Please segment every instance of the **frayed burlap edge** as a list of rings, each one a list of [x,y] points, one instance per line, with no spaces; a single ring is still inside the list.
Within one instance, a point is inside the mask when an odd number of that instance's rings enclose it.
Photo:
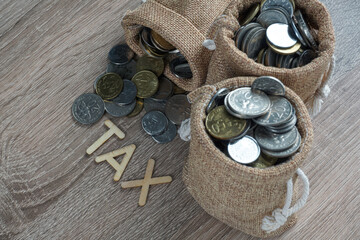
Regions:
[[[284,226],[271,233],[267,233],[261,230],[261,222],[264,216],[269,215],[276,208],[282,208],[286,194],[286,182],[292,177],[296,178],[294,175],[296,171],[304,162],[310,151],[313,139],[313,131],[310,117],[305,106],[300,98],[290,89],[286,88],[286,96],[297,110],[298,124],[298,128],[302,138],[302,144],[298,152],[283,164],[265,169],[257,169],[238,164],[227,157],[220,150],[216,148],[205,130],[204,121],[206,117],[205,109],[213,94],[219,89],[225,87],[232,89],[242,86],[250,86],[255,77],[239,77],[226,80],[211,86],[207,85],[189,94],[189,99],[193,102],[191,116],[191,139],[189,156],[184,166],[183,175],[183,179],[190,193],[203,209],[211,215],[230,226],[251,235],[259,237],[270,237],[279,235],[295,224],[296,220],[295,214],[290,217]],[[248,190],[241,193],[255,203],[252,208],[242,209],[241,205],[238,204],[242,202],[241,196],[236,197],[232,196],[239,194],[230,190],[242,187],[246,185]],[[279,196],[272,196],[271,192],[267,193],[276,201],[271,202],[267,202],[268,199],[257,199],[254,195],[254,191],[264,189],[269,186],[273,188],[274,192],[279,192]],[[294,196],[292,201],[296,201],[296,196]],[[227,202],[224,202],[225,197]]]

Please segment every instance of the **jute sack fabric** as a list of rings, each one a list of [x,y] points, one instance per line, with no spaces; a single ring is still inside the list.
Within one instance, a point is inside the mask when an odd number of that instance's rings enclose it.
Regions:
[[[263,230],[264,217],[273,215],[273,210],[284,206],[287,195],[287,183],[292,177],[294,184],[297,178],[295,173],[304,163],[310,151],[313,139],[313,130],[309,114],[302,100],[290,89],[286,87],[286,97],[295,107],[298,120],[297,126],[302,138],[301,146],[297,153],[284,163],[264,169],[253,168],[237,163],[229,158],[214,145],[205,128],[204,121],[206,117],[205,110],[213,94],[220,89],[226,87],[232,90],[244,86],[251,86],[255,77],[237,77],[210,86],[206,85],[189,94],[189,98],[192,103],[191,118],[191,138],[189,156],[185,163],[183,171],[183,180],[189,191],[194,198],[206,212],[230,226],[251,235],[264,238],[279,235],[294,225],[297,217],[293,214],[284,220],[284,224],[275,231],[269,232]],[[291,202],[296,202],[298,198],[297,189],[295,187]]]
[[[228,6],[221,18],[222,22],[219,27],[215,38],[216,48],[209,65],[209,71],[206,84],[212,84],[224,79],[240,76],[273,76],[278,78],[287,86],[297,93],[305,103],[312,115],[317,114],[320,110],[322,101],[329,93],[329,89],[326,83],[330,76],[333,68],[333,57],[335,45],[335,37],[330,15],[324,5],[317,0],[295,0],[296,8],[300,9],[308,23],[311,33],[319,44],[319,56],[310,63],[300,68],[288,69],[264,66],[247,57],[247,55],[236,47],[233,39],[235,32],[240,26],[238,21],[239,17],[245,16],[247,11],[252,5],[260,2],[260,0],[236,0]]]
[[[211,31],[215,19],[220,16],[232,0],[215,0],[211,1],[199,0],[195,1],[191,0],[148,0],[133,11],[128,11],[123,19],[122,24],[125,31],[126,41],[129,46],[139,55],[145,55],[139,44],[139,32],[144,26],[152,29],[159,34],[180,51],[188,61],[193,74],[192,79],[179,79],[172,74],[169,68],[169,62],[170,58],[165,59],[166,66],[164,74],[175,83],[182,88],[188,91],[194,90],[204,84],[207,74],[208,66],[212,52],[202,45],[205,39],[213,37],[213,31]]]

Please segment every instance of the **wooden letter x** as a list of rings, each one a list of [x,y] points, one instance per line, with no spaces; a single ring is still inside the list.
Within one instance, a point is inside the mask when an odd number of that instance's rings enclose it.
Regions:
[[[107,161],[116,171],[115,175],[114,176],[114,181],[119,181],[122,175],[132,156],[135,150],[136,146],[133,144],[128,146],[127,146],[109,153],[96,157],[95,161],[98,163],[105,161]],[[113,158],[124,154],[126,154],[125,155],[120,165],[118,162]]]
[[[155,160],[151,159],[148,162],[146,170],[144,179],[124,182],[121,184],[122,188],[127,188],[142,187],[139,202],[139,206],[144,206],[146,203],[148,193],[150,184],[151,185],[167,183],[170,183],[172,180],[171,176],[168,176],[151,178],[152,176],[153,171],[155,163]]]
[[[86,151],[86,153],[90,155],[94,152],[103,144],[113,135],[115,134],[116,135],[121,139],[125,138],[125,134],[113,123],[109,120],[105,120],[105,125],[110,129],[105,133],[89,147]]]

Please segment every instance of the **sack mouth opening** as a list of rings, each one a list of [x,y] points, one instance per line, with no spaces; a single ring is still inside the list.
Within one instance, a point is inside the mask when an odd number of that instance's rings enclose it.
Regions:
[[[326,29],[332,29],[331,18],[324,5],[316,0],[301,1],[295,0],[296,8],[301,10],[313,36],[318,44],[319,50],[317,51],[318,56],[309,63],[301,67],[291,69],[274,67],[272,66],[266,66],[251,59],[246,54],[236,47],[234,37],[235,37],[235,33],[240,26],[238,20],[241,15],[245,12],[254,4],[260,3],[262,1],[255,0],[243,3],[242,1],[238,1],[233,5],[232,9],[228,9],[227,14],[230,15],[229,20],[236,30],[235,32],[229,28],[223,27],[219,40],[216,44],[224,45],[224,49],[227,49],[228,53],[227,56],[230,56],[234,60],[239,58],[251,64],[254,72],[261,71],[272,72],[276,74],[298,74],[300,70],[306,74],[306,72],[311,72],[319,66],[325,59],[327,63],[334,53],[335,39],[333,31],[329,31],[333,34],[325,34]],[[322,18],[326,26],[319,24],[320,18]],[[310,8],[310,3],[314,5],[314,7]],[[315,18],[314,15],[315,11],[317,14]]]
[[[210,101],[212,96],[208,94],[201,95],[196,101],[202,103],[197,107],[201,108],[195,114],[193,118],[194,124],[191,125],[200,126],[200,128],[194,131],[197,136],[194,138],[199,138],[204,148],[206,148],[206,152],[210,155],[214,154],[219,161],[217,162],[221,165],[239,170],[243,173],[258,176],[263,179],[264,178],[272,180],[277,177],[282,177],[286,173],[292,174],[301,165],[307,154],[303,152],[305,148],[308,149],[312,143],[312,135],[313,131],[310,123],[302,119],[310,119],[305,106],[301,101],[301,99],[290,89],[286,87],[286,98],[294,105],[298,119],[297,128],[298,126],[302,141],[299,150],[293,155],[287,158],[287,160],[277,165],[262,169],[252,167],[238,163],[229,157],[219,149],[215,145],[205,127],[206,112],[205,111],[206,107]],[[236,77],[214,85],[217,90],[226,87],[232,90],[241,87],[251,86],[252,81],[256,79],[256,77]]]

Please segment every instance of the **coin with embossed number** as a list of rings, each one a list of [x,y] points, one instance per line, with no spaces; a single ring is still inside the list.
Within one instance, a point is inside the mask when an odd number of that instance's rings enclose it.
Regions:
[[[156,93],[158,89],[159,82],[157,77],[153,72],[146,70],[145,70],[138,72],[132,79],[132,80],[135,84],[137,89],[137,97],[142,98],[146,98],[150,97]]]
[[[121,77],[118,74],[114,73],[107,73],[100,77],[100,78],[96,85],[96,93],[105,100],[109,100],[114,98],[120,94],[123,88],[123,81]]]
[[[267,155],[273,157],[279,158],[283,158],[288,157],[294,154],[300,148],[301,144],[301,136],[299,133],[294,144],[289,148],[285,150],[281,151],[271,151],[264,149],[262,149],[262,152]]]
[[[134,109],[136,105],[136,101],[135,100],[131,103],[126,105],[120,105],[111,101],[105,101],[105,109],[107,113],[114,117],[122,117],[126,116],[131,113]]]
[[[225,101],[227,105],[232,111],[246,119],[258,117],[265,114],[269,110],[270,106],[270,100],[268,96],[264,92],[257,90],[253,90],[249,87],[243,87],[237,89],[233,91],[228,94]]]
[[[177,125],[181,125],[182,121],[183,121],[189,118],[190,116],[191,105],[188,101],[187,96],[183,94],[178,94],[180,95],[175,95],[173,96],[167,101],[165,109],[166,116],[168,117],[170,121]]]
[[[158,143],[159,143],[163,144],[171,142],[176,136],[177,134],[177,129],[175,125],[171,122],[169,122],[168,125],[167,130],[163,133],[159,135],[153,136],[151,137]]]
[[[275,95],[284,96],[285,94],[285,87],[283,83],[278,79],[274,77],[270,76],[261,76],[254,80],[254,81],[251,88],[260,90],[266,93],[271,95]]]
[[[133,51],[130,49],[128,45],[124,44],[120,44],[115,46],[109,51],[108,56],[109,61],[115,64],[120,65],[124,65],[128,63],[134,56],[135,55]]]
[[[137,90],[136,86],[132,81],[124,79],[123,81],[124,83],[123,89],[121,93],[115,98],[111,101],[120,105],[126,105],[132,103],[135,99],[137,94]]]
[[[72,113],[75,120],[82,124],[92,124],[100,120],[104,113],[104,103],[101,97],[95,94],[89,93],[85,93],[78,97],[74,102],[72,106]]]
[[[151,71],[152,72],[159,76],[163,73],[164,69],[164,62],[162,58],[155,58],[147,56],[143,56],[141,57],[140,57],[137,63],[137,68],[136,66],[137,72],[139,72],[145,70]]]
[[[259,125],[264,126],[275,126],[283,124],[288,121],[292,117],[293,109],[292,111],[293,108],[291,104],[286,98],[279,96],[270,96],[271,106],[268,112],[264,115],[254,119],[252,120]]]
[[[152,111],[145,114],[142,119],[142,126],[146,133],[152,136],[155,135],[159,135],[165,132],[168,126],[168,120],[167,118],[162,112],[158,111]]]
[[[262,126],[258,126],[255,130],[255,138],[261,147],[262,148],[266,150],[273,151],[282,151],[287,149],[291,147],[296,141],[296,139],[299,133],[296,127],[295,127],[290,131],[285,133],[279,134],[274,133],[270,132],[263,127]]]
[[[256,140],[250,136],[246,136],[240,139],[230,141],[227,148],[229,156],[235,161],[242,164],[248,164],[252,163],[256,161],[260,155],[260,148]]]
[[[233,116],[229,114],[223,105],[217,107],[210,112],[207,116],[205,122],[205,126],[210,135],[217,139],[225,140],[229,140],[239,136],[245,131],[247,126],[247,122],[245,119],[241,119]]]

